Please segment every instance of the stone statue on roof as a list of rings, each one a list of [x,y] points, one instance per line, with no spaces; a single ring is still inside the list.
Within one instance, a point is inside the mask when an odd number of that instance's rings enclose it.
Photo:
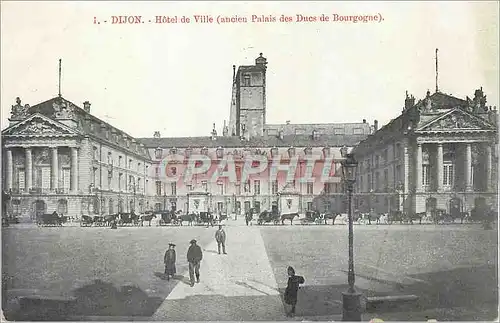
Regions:
[[[23,119],[27,117],[29,109],[30,106],[27,104],[23,106],[22,107],[21,100],[18,96],[16,99],[16,105],[12,105],[11,114],[11,118],[14,119]]]

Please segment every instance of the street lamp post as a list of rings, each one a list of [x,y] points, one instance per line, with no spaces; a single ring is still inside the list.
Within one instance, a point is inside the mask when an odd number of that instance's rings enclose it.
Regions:
[[[352,154],[347,154],[347,147],[342,147],[341,152],[344,159],[342,162],[342,175],[348,197],[348,207],[349,233],[348,237],[349,249],[349,256],[348,279],[349,288],[346,292],[342,293],[343,313],[343,321],[361,321],[361,315],[362,311],[361,306],[361,300],[362,294],[356,291],[354,286],[355,280],[353,246],[353,226],[352,203],[352,196],[354,184],[356,180],[356,174],[357,162]]]

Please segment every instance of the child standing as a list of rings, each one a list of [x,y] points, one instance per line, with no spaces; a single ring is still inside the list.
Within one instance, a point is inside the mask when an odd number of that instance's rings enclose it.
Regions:
[[[295,275],[295,271],[293,267],[289,266],[287,272],[288,270],[288,277],[289,275],[287,287],[285,291],[284,296],[285,303],[291,307],[290,312],[287,307],[286,314],[288,316],[295,316],[295,307],[296,307],[299,285],[305,283],[304,277]]]
[[[167,280],[170,280],[170,275],[173,278],[176,272],[176,264],[175,266],[176,259],[175,244],[171,243],[169,243],[169,248],[166,252],[164,257],[165,271],[164,275],[166,276]]]

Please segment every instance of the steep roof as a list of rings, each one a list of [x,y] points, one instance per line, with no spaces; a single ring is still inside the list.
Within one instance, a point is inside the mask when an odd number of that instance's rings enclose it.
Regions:
[[[108,142],[112,145],[119,145],[121,148],[133,153],[137,154],[144,158],[150,159],[149,151],[140,145],[131,145],[130,148],[127,148],[122,138],[128,138],[132,141],[137,141],[134,137],[119,129],[93,115],[87,112],[72,102],[62,97],[55,97],[48,100],[32,106],[28,109],[28,114],[40,113],[48,117],[52,117],[54,110],[54,104],[66,103],[67,106],[72,108],[74,113],[74,119],[77,123],[77,129],[85,134]],[[105,132],[101,131],[101,126],[103,126],[111,131],[121,135],[122,139],[117,142],[115,142],[107,138]],[[98,125],[94,130],[90,127],[89,122]]]
[[[285,135],[282,139],[276,136],[267,136],[252,138],[249,140],[244,140],[237,136],[219,137],[212,138],[210,137],[181,137],[159,138],[137,138],[137,140],[145,144],[147,148],[168,147],[184,148],[191,147],[205,147],[209,148],[226,147],[288,147],[292,146],[297,147],[320,147],[331,146],[329,147],[351,146],[355,145],[366,137],[366,135],[321,135],[315,139],[310,135]]]

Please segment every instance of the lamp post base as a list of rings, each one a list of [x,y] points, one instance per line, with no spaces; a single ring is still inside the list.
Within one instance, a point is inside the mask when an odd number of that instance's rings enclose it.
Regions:
[[[347,291],[342,293],[342,301],[343,305],[342,318],[343,321],[362,321],[362,307],[361,302],[362,294],[358,292],[354,291],[354,292]]]

